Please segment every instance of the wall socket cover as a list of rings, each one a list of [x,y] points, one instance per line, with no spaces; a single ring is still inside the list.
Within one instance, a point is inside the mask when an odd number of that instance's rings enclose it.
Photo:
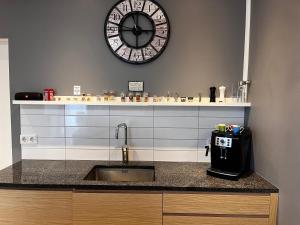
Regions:
[[[81,94],[81,86],[74,86],[73,89],[73,95],[76,96],[80,96]]]
[[[38,144],[38,139],[37,135],[33,134],[31,135],[20,135],[20,143],[21,145],[25,145]]]

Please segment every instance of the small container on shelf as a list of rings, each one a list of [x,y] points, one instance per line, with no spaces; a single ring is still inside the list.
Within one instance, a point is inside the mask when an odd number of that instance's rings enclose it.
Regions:
[[[97,101],[100,102],[101,102],[101,95],[97,95],[96,98]]]
[[[132,102],[134,101],[134,94],[131,92],[129,92],[128,97],[129,97],[129,101]]]
[[[103,91],[104,100],[105,102],[109,101],[109,92],[106,90]]]
[[[144,101],[145,102],[149,102],[149,93],[145,92],[143,93]]]
[[[194,97],[188,97],[188,102],[191,103],[194,101]]]
[[[181,102],[184,103],[186,102],[186,97],[181,97]]]
[[[112,90],[109,92],[109,101],[114,101],[116,96],[116,92]]]
[[[153,97],[153,102],[158,102],[158,98],[155,94]]]
[[[44,100],[47,101],[54,101],[54,98],[55,92],[53,88],[47,88],[43,90],[44,94]]]
[[[123,92],[120,93],[121,101],[122,102],[126,102],[126,94]]]
[[[136,102],[141,102],[141,93],[139,92],[138,91],[135,95]]]

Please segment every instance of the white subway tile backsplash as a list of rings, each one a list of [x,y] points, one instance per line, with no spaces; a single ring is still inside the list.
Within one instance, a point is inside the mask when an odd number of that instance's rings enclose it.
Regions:
[[[154,127],[157,128],[198,128],[198,117],[154,117]]]
[[[108,116],[109,114],[109,106],[93,106],[75,105],[66,105],[65,108],[65,115],[91,115],[96,116],[94,115],[103,116]]]
[[[25,135],[38,135],[38,144],[30,145],[22,145],[22,155],[23,159],[68,160],[121,160],[121,152],[120,148],[124,143],[124,129],[120,129],[119,141],[115,139],[115,130],[117,125],[125,122],[128,126],[128,135],[129,157],[131,161],[173,161],[210,162],[210,155],[206,158],[204,147],[210,143],[211,133],[217,124],[222,123],[244,125],[244,117],[245,113],[243,108],[209,107],[136,107],[106,106],[85,106],[77,105],[55,106],[27,105],[21,105],[21,133]]]
[[[197,155],[197,151],[156,151],[155,149],[154,154],[154,161],[159,161],[178,162],[197,162],[198,160]]]
[[[66,127],[66,137],[71,138],[97,138],[108,139],[109,137],[109,128],[107,127]]]
[[[66,148],[71,149],[91,149],[89,150],[95,149],[99,150],[100,149],[109,150],[109,139],[96,139],[78,138],[66,138]]]
[[[66,126],[73,127],[77,127],[75,126],[82,127],[108,127],[109,125],[109,116],[65,116],[65,122]]]
[[[48,115],[21,115],[21,126],[64,126],[64,116]]]
[[[115,127],[120,124],[122,123],[126,123],[128,127],[153,127],[153,117],[145,117],[127,116],[110,116],[110,125],[111,127]]]
[[[36,144],[22,145],[23,148],[28,148],[35,149],[33,148],[40,149],[65,149],[65,138],[43,138],[39,137],[38,140],[38,144]]]
[[[97,150],[79,149],[68,149],[67,147],[66,152],[66,160],[101,160],[105,161],[109,160],[109,150]]]
[[[154,116],[159,117],[194,117],[198,117],[198,107],[154,107]]]
[[[199,149],[203,149],[206,147],[204,146],[210,145],[211,139],[211,137],[210,137],[206,139],[199,139],[198,142],[198,147]]]
[[[65,127],[36,127],[22,126],[21,129],[21,134],[26,135],[36,134],[38,137],[39,138],[56,138],[65,137]]]
[[[129,150],[129,161],[153,161],[153,151],[145,150]],[[110,160],[115,161],[121,161],[122,159],[122,154],[120,149],[116,150],[111,150],[110,153]]]
[[[128,143],[129,149],[133,149],[138,150],[142,149],[143,150],[153,150],[153,139],[128,139]],[[123,144],[124,146],[124,139],[110,139],[110,149],[119,149]]]
[[[22,159],[35,160],[65,160],[65,154],[66,150],[64,149],[47,149],[29,148],[22,148]]]
[[[135,116],[152,117],[153,115],[153,107],[131,107],[115,106],[111,106],[110,109],[110,115],[113,116]]]
[[[190,151],[199,149],[198,148],[198,140],[164,140],[154,139],[154,149],[157,150],[174,150],[178,151],[182,150],[184,151],[188,150]]]
[[[199,122],[199,128],[212,128],[212,129],[216,128],[216,125],[219,124],[231,124],[244,126],[244,118],[207,118],[203,119],[200,119]]]
[[[20,114],[23,115],[62,115],[63,117],[64,113],[64,106],[39,105],[21,105],[20,108]]]
[[[199,139],[202,140],[206,140],[211,138],[212,131],[214,131],[214,129],[199,129]]]
[[[198,162],[204,162],[209,163],[211,162],[211,158],[210,151],[207,157],[206,154],[206,150],[204,149],[199,149],[198,152]]]
[[[238,108],[228,107],[200,107],[199,112],[199,117],[222,117],[227,118],[234,117],[232,118],[240,117],[244,117],[245,111],[245,109],[244,108],[236,107]]]
[[[182,128],[155,128],[154,131],[154,138],[157,139],[161,139],[186,140],[197,140],[198,138],[198,129]]]
[[[127,135],[129,139],[153,139],[153,128],[135,128],[129,127],[127,131],[128,132]],[[110,137],[111,139],[115,139],[116,128],[115,127],[111,127],[110,130]],[[123,128],[120,128],[119,131],[119,138],[124,138],[125,136],[124,134],[125,132]]]

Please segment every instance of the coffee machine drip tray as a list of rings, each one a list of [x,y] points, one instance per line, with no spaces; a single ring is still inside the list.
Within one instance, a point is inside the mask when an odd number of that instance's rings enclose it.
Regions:
[[[230,180],[238,181],[241,177],[242,176],[242,172],[240,173],[231,172],[227,172],[225,171],[212,168],[209,168],[207,171],[207,175],[213,176],[219,178]]]

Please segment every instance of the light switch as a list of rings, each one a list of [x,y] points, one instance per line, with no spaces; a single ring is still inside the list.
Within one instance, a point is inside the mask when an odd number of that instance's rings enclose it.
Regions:
[[[80,96],[81,94],[81,86],[74,86],[73,89],[73,95],[76,96]]]

